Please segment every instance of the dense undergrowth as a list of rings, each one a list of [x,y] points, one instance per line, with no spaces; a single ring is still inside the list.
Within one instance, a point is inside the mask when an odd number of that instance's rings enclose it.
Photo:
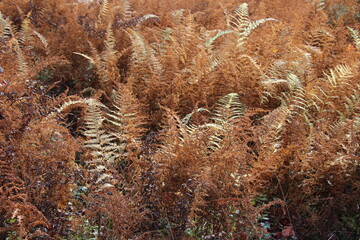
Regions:
[[[253,0],[241,2],[235,0],[219,1],[185,0],[111,0],[89,1],[59,0],[0,0],[0,239],[261,239],[297,239],[358,240],[360,236],[360,64],[359,2],[354,0]]]

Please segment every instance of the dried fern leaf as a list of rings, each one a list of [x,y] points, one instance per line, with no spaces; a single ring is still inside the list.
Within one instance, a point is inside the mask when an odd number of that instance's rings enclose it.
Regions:
[[[109,63],[110,64],[117,60],[116,42],[114,35],[114,34],[111,27],[111,23],[109,23],[106,31],[106,35],[104,43],[105,45],[105,50],[103,54],[103,57],[104,61]]]
[[[348,65],[344,64],[340,64],[334,68],[329,70],[329,73],[324,73],[330,85],[334,87],[341,85],[347,85],[351,86],[352,85],[348,83],[348,80],[354,77],[353,68]]]
[[[33,33],[38,37],[45,48],[47,54],[51,53],[50,52],[48,46],[48,42],[46,38],[41,34],[38,32],[34,30],[33,29]]]
[[[102,23],[106,15],[107,16],[109,12],[109,4],[108,0],[102,0],[98,17],[98,22],[101,23]]]
[[[16,53],[17,56],[18,68],[19,73],[23,76],[26,76],[28,73],[29,72],[28,65],[21,49],[20,46],[19,41],[18,43],[17,39],[14,39],[14,49]]]
[[[249,17],[248,7],[248,3],[244,3],[234,10],[234,14],[229,18],[232,18],[228,22],[228,26],[231,27],[238,36],[237,43],[237,48],[241,50],[251,32],[253,30],[263,23],[267,21],[277,21],[276,19],[272,18],[268,18],[260,19],[255,21],[251,21]]]
[[[15,32],[14,28],[10,22],[6,19],[4,17],[0,11],[0,26],[2,26],[3,37],[6,41],[9,38],[15,37]]]
[[[212,45],[216,40],[217,39],[222,36],[227,34],[235,32],[232,30],[225,30],[223,31],[219,31],[215,36],[210,39],[205,43],[205,47],[211,47]]]
[[[73,52],[74,54],[79,55],[87,59],[91,64],[95,65],[95,63],[94,59],[87,55],[82,53],[77,52]]]
[[[243,104],[240,102],[239,97],[237,93],[230,93],[225,96],[219,100],[218,106],[214,109],[212,120],[214,120],[215,123],[219,123],[221,125],[224,123],[228,123],[230,120],[238,118],[244,115],[244,109],[245,111]]]
[[[231,131],[232,127],[236,124],[238,118],[242,117],[244,113],[245,109],[243,105],[240,101],[237,93],[229,93],[223,97],[219,100],[218,105],[213,111],[211,119],[214,123],[205,124],[206,127],[214,129],[215,134],[209,137],[209,149],[215,150],[216,149],[221,148],[220,143],[227,131]]]
[[[22,21],[21,25],[21,29],[19,33],[19,37],[18,41],[22,44],[30,40],[31,36],[31,29],[30,25],[31,25],[30,17],[32,12],[30,10],[29,12],[24,18]]]
[[[123,8],[124,20],[127,21],[131,19],[133,14],[133,11],[131,9],[131,5],[129,1],[128,0],[124,0],[123,4]]]
[[[243,3],[234,10],[234,14],[232,15],[228,25],[236,31],[238,31],[240,32],[247,28],[250,24],[250,22],[248,10],[248,5],[247,3]]]
[[[353,28],[349,27],[348,28],[349,30],[352,38],[353,38],[355,46],[358,49],[360,49],[360,35],[359,31]]]
[[[155,75],[159,76],[159,77],[163,75],[164,70],[162,65],[157,57],[156,58],[155,52],[145,41],[139,32],[130,30],[129,33],[133,48],[132,58],[133,64],[142,67],[146,66],[146,65],[150,67],[151,72]]]

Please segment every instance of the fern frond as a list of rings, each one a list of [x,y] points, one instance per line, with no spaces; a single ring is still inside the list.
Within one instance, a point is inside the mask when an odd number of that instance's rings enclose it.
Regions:
[[[19,37],[18,41],[22,44],[28,41],[29,41],[31,33],[31,29],[30,25],[31,25],[30,17],[32,12],[30,10],[29,12],[24,18],[22,21],[21,25],[21,29],[19,33]]]
[[[116,42],[111,26],[112,26],[111,23],[109,23],[106,31],[106,35],[104,43],[105,45],[105,49],[103,53],[103,61],[104,61],[109,65],[117,64],[115,63],[117,59]]]
[[[105,16],[108,15],[109,9],[109,4],[108,0],[102,0],[102,3],[101,4],[99,13],[98,18],[99,23],[102,23]]]
[[[241,117],[244,113],[244,107],[242,103],[240,102],[239,97],[237,93],[230,93],[225,96],[219,100],[218,106],[215,108],[213,113],[214,117],[211,119],[216,123],[222,125],[225,123],[227,123],[232,120]]]
[[[234,14],[232,15],[228,25],[236,31],[242,31],[247,28],[250,24],[250,22],[248,10],[248,5],[247,3],[243,3],[234,10]]]
[[[106,187],[115,187],[110,183],[112,176],[108,174],[107,170],[111,163],[117,159],[119,155],[117,151],[117,145],[116,143],[117,139],[112,133],[108,133],[104,128],[105,114],[104,112],[108,110],[106,106],[96,99],[89,98],[91,99],[85,99],[71,100],[63,104],[57,109],[59,113],[68,113],[74,108],[80,107],[85,109],[84,116],[84,129],[83,133],[86,138],[82,146],[89,151],[91,158],[86,165],[87,170],[95,175],[93,186],[100,190]]]
[[[345,118],[347,118],[351,116],[358,111],[360,111],[360,85],[358,84],[357,83],[356,88],[353,89],[353,94],[348,97],[345,97],[345,104],[344,102],[345,108]]]
[[[353,68],[349,66],[344,64],[341,64],[332,69],[329,70],[329,73],[324,73],[330,85],[334,87],[341,85],[349,85],[348,80],[354,76],[354,74],[352,69]]]
[[[10,38],[15,37],[15,33],[16,33],[13,26],[12,25],[7,19],[6,20],[0,11],[0,26],[2,26],[3,38],[6,40]]]
[[[213,120],[213,123],[204,124],[206,127],[214,130],[214,134],[209,138],[209,149],[214,150],[220,148],[220,144],[223,138],[224,134],[231,130],[234,126],[239,118],[244,115],[245,109],[243,105],[240,101],[237,93],[229,93],[223,97],[219,100],[218,105],[214,110],[212,114],[211,120]]]
[[[232,33],[235,31],[231,30],[226,30],[222,31],[218,31],[218,32],[215,36],[210,39],[205,43],[205,47],[211,47],[212,45],[216,40],[217,39],[222,36],[226,34]]]
[[[261,25],[262,24],[268,21],[278,21],[277,19],[271,18],[262,18],[264,19],[259,19],[251,22],[248,27],[248,31],[254,30],[255,29]]]
[[[290,90],[295,90],[299,88],[302,88],[302,84],[301,81],[298,77],[298,76],[292,73],[290,73],[289,75],[288,73],[287,80],[289,84]]]
[[[272,152],[276,152],[280,148],[281,148],[282,143],[281,142],[281,133],[283,129],[283,128],[287,122],[288,117],[292,114],[288,106],[284,105],[283,105],[272,111],[272,112],[265,116],[263,120],[264,132],[260,137],[260,140],[264,147],[270,147]]]
[[[131,30],[130,31],[129,33],[133,48],[132,59],[134,65],[141,66],[143,67],[147,65],[149,66],[152,73],[160,77],[163,73],[163,67],[158,58],[156,57],[155,52],[145,41],[139,32]]]
[[[14,30],[15,29],[9,21],[3,17],[2,13],[0,11],[0,26],[2,26],[4,36],[2,37],[6,40],[10,39],[10,43],[16,53],[18,65],[18,71],[22,76],[26,76],[29,71],[27,62],[24,55],[20,45],[21,43],[18,37],[19,33]]]
[[[355,46],[358,49],[360,49],[360,35],[359,31],[353,28],[349,27],[348,28],[348,29],[350,32],[352,38],[353,38]]]
[[[128,0],[124,0],[123,4],[123,8],[124,20],[127,21],[131,19],[133,14],[133,11],[131,9],[131,5],[129,1]]]
[[[114,135],[120,143],[118,147],[118,152],[123,153],[126,151],[126,148],[131,147],[135,148],[139,147],[139,143],[144,131],[143,126],[145,121],[141,114],[142,108],[140,104],[136,98],[128,87],[124,85],[120,85],[118,90],[113,92],[112,101],[113,107],[114,105],[114,110],[110,110],[106,115],[106,121],[110,123],[114,126]]]
[[[228,22],[228,26],[231,27],[238,36],[237,45],[237,49],[241,49],[251,32],[253,30],[259,26],[263,23],[267,21],[277,21],[276,19],[272,18],[266,18],[253,21],[250,20],[249,15],[248,8],[248,4],[246,3],[242,3],[238,8],[234,10],[234,14],[231,17],[230,21]]]
[[[33,33],[38,37],[45,48],[47,54],[51,53],[50,52],[48,46],[48,42],[46,38],[41,34],[38,32],[34,30],[33,29]]]
[[[73,52],[74,54],[79,55],[87,59],[88,61],[89,59],[89,62],[93,65],[95,65],[95,62],[93,58],[85,54],[77,52]]]

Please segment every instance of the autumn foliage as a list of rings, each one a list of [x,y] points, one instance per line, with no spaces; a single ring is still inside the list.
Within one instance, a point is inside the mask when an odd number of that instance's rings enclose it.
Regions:
[[[251,0],[247,1],[153,0],[96,0],[92,1],[58,0],[1,0],[0,6],[0,239],[273,239],[329,239],[358,240],[360,236],[360,31],[360,4],[354,0]]]

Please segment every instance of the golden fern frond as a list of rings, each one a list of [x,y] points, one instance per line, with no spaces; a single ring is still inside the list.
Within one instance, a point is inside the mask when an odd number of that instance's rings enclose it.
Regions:
[[[211,119],[214,122],[212,123],[205,124],[206,127],[212,129],[214,133],[209,139],[209,149],[213,150],[217,149],[221,147],[221,142],[225,134],[227,134],[236,123],[239,118],[244,115],[245,109],[243,105],[240,101],[237,93],[229,93],[220,99],[216,107],[213,111]]]
[[[142,63],[147,61],[148,60],[148,48],[142,37],[138,32],[130,30],[129,34],[133,48],[132,58],[134,62]]]
[[[310,117],[308,113],[308,104],[307,95],[305,90],[302,85],[302,83],[298,76],[290,72],[284,79],[280,79],[282,84],[286,84],[289,89],[289,92],[283,93],[281,97],[278,97],[282,102],[281,106],[277,108],[263,118],[263,128],[265,129],[261,137],[261,142],[269,146],[270,147],[270,151],[275,152],[280,149],[282,145],[283,129],[288,126],[295,119],[293,118],[299,117],[309,124],[310,130],[311,135],[311,121]],[[275,81],[271,82],[275,84]],[[278,78],[277,81],[280,81]]]
[[[72,109],[79,107],[84,108],[86,108],[89,100],[91,105],[91,103],[92,99],[82,99],[80,100],[71,100],[67,101],[60,106],[56,109],[57,113],[61,114],[65,114],[69,113]],[[53,114],[50,115],[54,115],[54,112]]]
[[[156,57],[155,52],[145,41],[139,32],[131,30],[130,29],[129,33],[133,48],[133,52],[131,57],[132,59],[133,64],[139,66],[144,66],[148,65],[149,66],[152,73],[160,77],[163,73],[163,67],[158,58]]]
[[[131,19],[133,14],[133,11],[131,9],[131,5],[129,1],[128,0],[124,0],[123,4],[123,8],[124,20],[127,21]]]
[[[12,25],[2,14],[0,11],[0,26],[2,26],[3,38],[6,40],[10,38],[11,38],[15,37],[15,33],[16,33],[13,26]]]
[[[276,19],[272,18],[265,18],[253,21],[250,20],[249,16],[248,7],[248,3],[244,3],[234,10],[234,14],[230,16],[232,17],[231,18],[228,22],[228,26],[231,27],[238,36],[237,45],[237,49],[241,49],[251,32],[253,30],[259,26],[263,23],[267,21],[277,21]]]
[[[100,107],[104,105],[94,100],[95,104],[88,105],[85,113],[84,122],[84,127],[85,129],[83,133],[87,138],[84,144],[84,148],[88,149],[92,158],[87,162],[86,167],[90,173],[94,174],[95,178],[92,183],[93,191],[98,192],[108,188],[114,188],[114,185],[112,183],[113,176],[108,169],[111,168],[111,164],[115,162],[119,155],[117,151],[116,137],[111,133],[107,133],[104,128],[103,123],[105,121],[104,112]]]
[[[99,13],[98,18],[98,22],[101,24],[103,21],[105,16],[107,16],[109,11],[109,4],[108,0],[102,0]]]
[[[289,87],[291,91],[295,90],[299,88],[302,88],[302,84],[301,81],[298,76],[292,73],[289,73],[287,77],[287,82],[288,80]]]
[[[291,113],[288,106],[284,105],[282,105],[274,110],[263,118],[263,126],[264,130],[260,136],[260,142],[264,144],[262,145],[266,148],[270,147],[270,151],[274,152],[279,151],[277,150],[281,148],[281,132],[287,121],[288,117]]]
[[[341,65],[338,65],[334,68],[329,70],[329,73],[324,73],[330,85],[334,87],[341,85],[350,85],[348,82],[348,80],[354,76],[353,69],[349,65],[343,64],[339,64]]]
[[[83,99],[71,100],[63,104],[57,109],[59,113],[69,113],[72,109],[80,107],[84,109],[84,128],[83,133],[86,138],[82,146],[89,151],[91,158],[86,164],[86,169],[92,174],[94,174],[95,178],[91,183],[93,187],[99,191],[105,188],[114,187],[111,182],[113,177],[108,170],[112,163],[118,158],[117,145],[116,143],[117,139],[114,134],[106,132],[104,125],[104,121],[106,120],[105,113],[109,110],[106,106],[96,99],[88,98],[90,99]]]
[[[248,5],[247,3],[243,3],[237,7],[234,11],[234,14],[229,17],[231,18],[228,22],[228,26],[232,28],[236,31],[241,31],[245,29],[249,26],[250,22],[248,10]]]
[[[117,91],[113,91],[113,96],[111,97],[112,103],[114,110],[110,109],[108,113],[106,113],[106,122],[110,123],[114,126],[111,130],[113,135],[117,140],[117,148],[116,152],[124,157],[127,153],[128,150],[134,152],[134,150],[140,147],[140,140],[144,132],[143,126],[145,123],[145,118],[141,115],[142,108],[140,104],[136,98],[128,87],[124,85],[120,85]]]
[[[21,49],[20,43],[17,37],[17,32],[13,29],[15,29],[10,22],[6,19],[4,17],[0,11],[0,25],[2,26],[3,32],[3,38],[6,40],[11,40],[9,41],[17,55],[18,69],[20,75],[25,76],[28,72],[28,68],[26,60],[22,50]]]
[[[243,116],[245,109],[242,103],[240,102],[239,97],[237,93],[229,93],[220,99],[218,103],[218,106],[214,109],[213,114],[214,117],[210,118],[217,124],[218,124],[222,125],[240,117]]]
[[[38,37],[45,48],[47,54],[51,53],[50,52],[48,45],[48,41],[47,40],[43,35],[38,32],[34,30],[33,29],[33,33]]]
[[[360,112],[360,85],[358,84],[354,87],[352,96],[346,97],[345,98],[345,118],[347,118],[357,112]]]
[[[31,29],[30,25],[31,25],[30,17],[32,12],[30,10],[28,14],[26,14],[26,15],[22,21],[21,25],[21,29],[19,33],[20,37],[19,38],[19,42],[23,44],[29,40],[31,36]]]
[[[109,23],[106,31],[106,35],[104,45],[105,43],[105,50],[103,54],[103,57],[104,61],[109,63],[117,60],[116,42],[114,35],[114,34],[111,27],[112,25],[113,24]]]
[[[290,73],[287,78],[289,85],[289,87],[291,91],[288,104],[289,106],[290,113],[287,119],[287,122],[290,123],[293,117],[294,117],[301,114],[302,112],[307,111],[308,104],[307,103],[306,96],[306,92],[302,85],[301,80],[294,74]]]
[[[358,49],[360,49],[360,35],[359,31],[353,28],[349,27],[348,26],[348,30],[350,31],[350,34],[354,41],[355,47]]]
[[[79,55],[87,59],[88,61],[89,59],[89,62],[93,65],[95,65],[95,62],[93,58],[85,54],[77,52],[73,52],[74,54]]]
[[[16,53],[17,57],[18,65],[18,71],[24,76],[29,72],[28,67],[28,65],[22,51],[20,47],[20,45],[16,39],[14,41],[14,49]]]
[[[65,114],[69,113],[72,109],[80,107],[85,109],[84,118],[84,135],[88,138],[84,143],[84,147],[92,150],[91,155],[97,158],[93,161],[100,161],[100,158],[104,160],[112,160],[112,153],[108,151],[109,149],[108,145],[111,145],[114,139],[111,135],[106,133],[103,129],[103,122],[106,120],[104,111],[108,109],[106,106],[96,99],[88,98],[90,99],[80,99],[67,101],[57,108],[57,112]]]
[[[217,39],[222,36],[230,33],[233,33],[233,30],[219,30],[217,34],[206,42],[205,45],[205,47],[207,47],[211,48],[212,45],[216,40]]]

